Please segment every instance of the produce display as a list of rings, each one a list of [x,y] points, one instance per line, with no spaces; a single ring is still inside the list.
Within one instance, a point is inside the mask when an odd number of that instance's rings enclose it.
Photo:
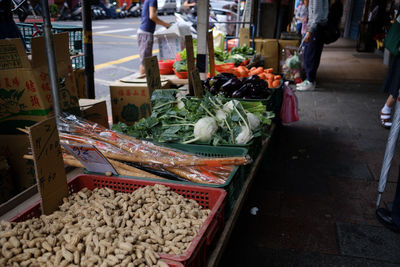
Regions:
[[[151,142],[137,139],[111,130],[94,123],[70,115],[65,117],[60,118],[59,126],[61,142],[66,143],[78,144],[81,143],[94,145],[107,157],[114,166],[130,173],[138,173],[138,174],[133,176],[156,178],[145,174],[137,172],[142,170],[153,173],[159,176],[177,177],[177,178],[198,183],[215,184],[224,184],[231,173],[235,165],[245,165],[250,163],[250,158],[245,156],[239,157],[231,157],[211,158],[196,156],[192,154],[177,150],[157,145]],[[64,162],[73,166],[72,157],[68,156],[64,158]]]
[[[222,95],[226,97],[232,98],[249,99],[267,99],[274,93],[274,89],[269,87],[267,82],[263,80],[257,75],[253,75],[247,78],[243,78],[239,79],[234,74],[230,73],[221,73],[216,76],[206,79],[203,83],[204,89],[209,92],[213,95]]]
[[[153,105],[152,114],[147,118],[143,118],[132,126],[128,126],[120,122],[112,127],[115,130],[137,138],[150,139],[159,142],[197,143],[218,145],[223,144],[247,144],[254,138],[263,134],[263,126],[271,123],[270,119],[274,113],[266,111],[266,107],[260,102],[248,102],[228,99],[221,95],[212,96],[208,91],[202,99],[187,97],[177,90],[156,90],[151,97],[152,107]]]
[[[215,60],[217,65],[223,63],[233,63],[236,65],[234,66],[239,66],[243,63],[247,61],[248,62],[255,54],[255,50],[250,47],[246,45],[242,45],[244,46],[236,47],[232,48],[230,52],[215,50]]]
[[[265,80],[267,83],[269,88],[276,88],[280,86],[281,84],[282,76],[273,73],[273,68],[264,69],[263,67],[253,67],[249,69],[244,66],[241,66],[237,67],[225,70],[224,72],[233,74],[238,78],[247,78],[251,76],[257,75],[260,79]]]
[[[181,254],[187,249],[209,214],[210,210],[204,209],[195,201],[184,197],[172,191],[168,187],[158,184],[138,189],[131,193],[117,193],[108,188],[96,189],[91,191],[86,188],[65,198],[59,210],[50,215],[45,215],[22,222],[12,223],[5,221],[0,221],[0,266],[118,266],[169,266],[161,260],[159,254]]]
[[[245,65],[255,55],[255,51],[250,47],[246,45],[241,46],[233,48],[230,52],[222,51],[216,48],[214,52],[215,54],[215,62],[217,70],[224,71],[228,68],[236,66]],[[177,53],[176,60],[173,66],[174,72],[188,72],[187,65],[187,59],[186,48],[181,51]],[[194,56],[196,59],[197,52],[195,42],[193,46],[194,50]],[[229,65],[225,66],[226,63],[232,63],[232,66]]]

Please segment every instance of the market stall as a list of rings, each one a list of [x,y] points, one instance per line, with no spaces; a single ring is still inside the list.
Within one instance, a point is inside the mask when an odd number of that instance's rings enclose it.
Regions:
[[[228,51],[214,50],[210,59],[216,65],[206,78],[200,79],[199,70],[203,71],[205,49],[193,50],[197,44],[176,51],[174,62],[162,61],[154,68],[146,66],[147,79],[138,81],[127,77],[110,85],[113,120],[112,128],[108,123],[105,104],[78,98],[73,75],[63,73],[63,68],[51,74],[53,83],[66,74],[68,85],[52,84],[53,90],[63,87],[58,100],[50,101],[52,95],[46,86],[32,87],[28,81],[26,91],[17,86],[3,89],[14,101],[16,97],[28,102],[36,97],[27,118],[25,112],[20,113],[21,117],[11,115],[1,117],[0,122],[18,132],[18,138],[26,140],[18,155],[19,160],[24,159],[36,184],[0,205],[0,253],[0,265],[26,265],[47,263],[84,265],[117,264],[154,266],[217,266],[242,207],[248,191],[272,139],[279,117],[282,102],[284,77],[277,68],[266,66],[260,50],[255,50],[246,45],[239,46]],[[46,84],[48,77],[40,64],[38,71],[32,70],[33,83]],[[55,41],[68,45],[67,34],[54,36]],[[171,78],[171,70],[177,74],[187,71],[187,79]],[[72,69],[70,56],[65,55],[63,63],[67,71]],[[199,33],[199,42],[204,46],[208,37]],[[7,44],[18,48],[22,45],[16,41]],[[18,56],[30,67],[22,52]],[[150,69],[160,69],[159,73],[150,73]],[[36,40],[32,40],[33,55]],[[148,59],[149,64],[154,64],[154,59]],[[209,29],[203,25],[200,30]],[[214,47],[208,42],[209,49]],[[61,63],[53,62],[58,67]]]

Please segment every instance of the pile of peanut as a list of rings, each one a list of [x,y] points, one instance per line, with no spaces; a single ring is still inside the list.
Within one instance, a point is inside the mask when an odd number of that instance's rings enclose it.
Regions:
[[[209,214],[210,210],[202,208],[196,201],[185,198],[162,185],[155,185],[137,189],[131,193],[116,193],[109,188],[97,189],[91,191],[85,188],[65,199],[59,210],[48,216],[43,215],[39,218],[34,218],[20,223],[0,222],[0,266],[158,266],[169,266],[159,258],[158,253],[173,254],[182,254],[189,246],[194,237]]]

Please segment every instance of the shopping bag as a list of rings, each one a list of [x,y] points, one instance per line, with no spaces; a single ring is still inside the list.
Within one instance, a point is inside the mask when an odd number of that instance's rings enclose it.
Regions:
[[[400,40],[400,14],[397,19],[395,21],[391,26],[384,40],[384,44],[385,48],[389,50],[393,55],[397,55],[399,54]]]
[[[286,123],[295,122],[299,120],[298,110],[297,103],[297,99],[294,92],[289,86],[289,82],[285,82],[284,86],[283,87],[283,98],[280,116],[281,117],[282,123]]]

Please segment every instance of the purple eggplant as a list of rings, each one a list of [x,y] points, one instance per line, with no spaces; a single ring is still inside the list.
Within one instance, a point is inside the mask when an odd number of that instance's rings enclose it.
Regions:
[[[232,93],[232,98],[243,98],[243,97],[248,95],[251,94],[251,88],[250,84],[245,84],[241,86],[240,89],[237,90]]]

